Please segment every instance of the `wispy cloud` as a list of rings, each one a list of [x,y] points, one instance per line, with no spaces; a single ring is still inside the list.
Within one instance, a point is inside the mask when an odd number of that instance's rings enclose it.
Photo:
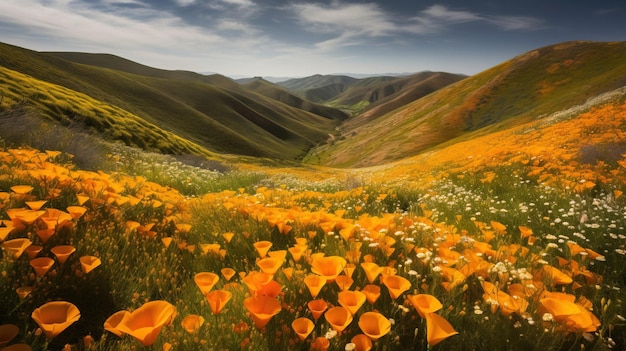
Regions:
[[[421,11],[414,16],[393,16],[374,3],[347,3],[336,0],[327,5],[319,3],[303,3],[293,4],[289,7],[303,27],[309,31],[328,34],[334,36],[317,43],[317,47],[328,50],[334,47],[353,45],[360,43],[364,38],[391,36],[409,33],[415,35],[423,35],[444,32],[457,25],[471,22],[482,23],[495,26],[505,30],[523,30],[536,29],[542,24],[541,20],[531,17],[505,16],[488,16],[469,11],[449,9],[445,6],[435,4]]]

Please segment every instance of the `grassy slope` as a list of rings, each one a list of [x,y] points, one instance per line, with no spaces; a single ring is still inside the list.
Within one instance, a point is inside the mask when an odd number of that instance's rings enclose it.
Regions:
[[[71,59],[86,58],[84,63],[97,64],[106,67],[99,67],[73,63],[57,57],[62,54],[39,53],[3,44],[0,53],[0,63],[6,67],[85,94],[109,104],[117,106],[164,129],[216,152],[288,159],[297,157],[320,140],[326,138],[328,132],[334,129],[338,122],[291,107],[246,89],[227,78],[218,75],[206,76],[184,71],[162,71],[109,55],[74,55]],[[25,91],[21,94],[33,99],[29,92]],[[166,153],[174,150],[160,149]],[[59,119],[58,115],[49,117]]]
[[[336,166],[367,166],[404,158],[449,141],[453,143],[458,138],[468,138],[491,131],[525,122],[584,102],[589,98],[610,90],[626,85],[626,43],[571,42],[543,48],[524,54],[481,73],[439,90],[434,93],[396,110],[366,125],[344,131],[344,138],[314,150],[306,160],[312,162]]]
[[[262,79],[254,79],[242,85],[245,87],[267,97],[281,102],[293,107],[307,111],[328,118],[340,120],[347,118],[347,114],[337,109],[308,101],[292,94],[277,85]]]

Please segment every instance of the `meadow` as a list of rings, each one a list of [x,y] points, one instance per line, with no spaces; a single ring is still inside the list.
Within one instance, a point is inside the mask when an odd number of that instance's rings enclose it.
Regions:
[[[287,167],[234,164],[224,171],[194,168],[165,155],[146,153],[120,146],[110,148],[104,170],[80,169],[63,150],[41,150],[4,143],[0,152],[0,275],[0,350],[274,350],[605,350],[626,348],[625,291],[626,209],[626,104],[621,94],[598,104],[540,118],[522,125],[442,147],[392,164],[362,169],[335,169],[313,166]]]

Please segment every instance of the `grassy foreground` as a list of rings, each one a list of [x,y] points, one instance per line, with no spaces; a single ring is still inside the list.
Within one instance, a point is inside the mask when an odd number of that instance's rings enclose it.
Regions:
[[[0,275],[0,350],[62,350],[195,350],[200,349],[437,350],[602,350],[626,348],[626,322],[624,318],[626,233],[626,199],[622,196],[626,182],[626,104],[620,99],[593,108],[553,115],[511,130],[494,133],[384,167],[355,170],[262,168],[243,164],[224,173],[191,168],[158,155],[117,152],[108,156],[119,169],[100,173],[76,168],[70,155],[55,151],[5,147],[0,152]]]

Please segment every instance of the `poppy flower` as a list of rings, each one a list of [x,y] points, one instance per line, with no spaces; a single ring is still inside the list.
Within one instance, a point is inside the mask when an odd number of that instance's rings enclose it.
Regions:
[[[319,293],[324,285],[326,284],[326,279],[318,275],[312,274],[311,274],[304,278],[304,282],[313,298],[316,298]]]
[[[22,195],[30,193],[34,188],[32,186],[24,185],[16,185],[9,188],[16,194],[21,195]]]
[[[16,325],[12,324],[3,324],[5,325],[0,325],[0,346],[5,344],[11,341],[14,337],[18,335],[19,331],[19,329]]]
[[[56,232],[57,231],[53,228],[51,229],[45,228],[47,229],[40,229],[36,231],[37,236],[39,237],[44,245]]]
[[[269,241],[258,241],[253,244],[260,258],[264,258],[267,254],[267,253],[273,244]]]
[[[87,210],[88,209],[82,206],[70,206],[66,208],[67,211],[74,220],[78,220]]]
[[[55,337],[80,318],[81,314],[77,307],[72,303],[64,301],[52,301],[54,302],[49,302],[37,308],[32,312],[31,316],[44,332],[47,338],[51,339]]]
[[[371,350],[373,346],[371,338],[364,334],[359,334],[354,336],[351,340],[351,341],[355,346],[355,351],[367,351]]]
[[[440,342],[451,336],[458,334],[450,324],[447,320],[435,313],[427,313],[425,316],[427,324],[427,341],[430,346],[434,346]]]
[[[38,245],[30,244],[25,250],[25,251],[30,259],[32,260],[33,259],[40,253],[43,248],[42,246]]]
[[[76,251],[75,247],[71,245],[61,245],[53,247],[50,251],[56,256],[56,257],[58,261],[62,264],[66,262],[70,255]]]
[[[366,299],[365,294],[359,291],[353,291],[347,290],[339,292],[338,297],[338,303],[345,308],[349,310],[352,315],[355,315],[359,308],[365,303]]]
[[[383,283],[388,289],[390,295],[393,300],[397,299],[399,296],[410,288],[411,288],[411,284],[409,280],[401,276],[395,275],[383,275],[381,279]]]
[[[181,326],[190,334],[195,334],[200,328],[204,323],[204,318],[201,316],[194,314],[190,314],[183,318],[181,322]]]
[[[255,295],[257,291],[259,291],[273,279],[272,275],[267,274],[262,272],[254,271],[249,272],[243,279],[251,294]],[[246,272],[240,272],[245,273]]]
[[[232,297],[232,292],[225,290],[216,290],[208,293],[205,296],[207,300],[214,315],[219,315],[226,304]]]
[[[168,248],[171,243],[173,239],[172,237],[164,237],[160,239],[165,247],[166,248]]]
[[[30,265],[32,266],[35,271],[35,272],[38,277],[42,277],[54,264],[54,260],[48,257],[38,257],[40,258],[35,258],[30,261]]]
[[[282,289],[282,287],[278,282],[274,280],[270,280],[267,284],[261,286],[260,289],[256,290],[255,295],[275,297],[279,295]]]
[[[315,299],[317,300],[311,300],[307,305],[313,316],[315,321],[317,321],[321,315],[325,312],[328,307],[328,305],[325,300],[319,299]]]
[[[341,273],[347,262],[343,257],[337,256],[326,256],[322,257],[318,257],[311,262],[311,271],[325,278],[327,282],[333,282],[336,277]]]
[[[557,268],[550,265],[544,265],[540,271],[534,276],[535,280],[540,280],[543,278],[547,279],[553,286],[558,285],[566,285],[572,283],[573,279],[568,275],[562,271]]]
[[[46,200],[42,200],[38,201],[26,201],[25,203],[31,210],[36,211],[40,210],[47,202]]]
[[[4,227],[0,227],[0,242],[4,241],[8,235],[10,235],[16,228],[17,227],[13,226],[11,222],[6,222],[0,221],[0,226],[2,223],[6,223]]]
[[[326,337],[322,336],[318,337],[311,343],[310,350],[321,351],[327,351],[330,346],[330,342]]]
[[[432,295],[428,294],[419,294],[415,295],[407,295],[408,299],[417,311],[421,318],[425,318],[425,315],[436,312],[436,311],[440,310],[443,306],[437,298]]]
[[[344,275],[340,275],[335,278],[335,282],[338,286],[341,291],[344,291],[349,289],[354,282],[354,281],[350,276]]]
[[[25,238],[17,238],[2,242],[2,246],[6,253],[9,258],[15,260],[19,258],[27,247],[28,247],[33,243],[29,239]]]
[[[339,306],[329,308],[324,315],[326,320],[337,333],[341,333],[352,321],[353,317],[350,311],[346,308]]]
[[[367,284],[369,285],[364,286],[362,290],[361,290],[365,295],[367,300],[370,304],[374,304],[380,296],[381,290],[380,286],[372,284]]]
[[[220,277],[216,274],[211,272],[203,272],[197,273],[194,277],[194,281],[199,288],[202,294],[205,295],[209,292],[218,281]]]
[[[301,341],[305,340],[308,336],[314,329],[315,325],[310,319],[303,317],[294,320],[291,324],[293,330],[298,336]]]
[[[0,351],[30,351],[32,350],[30,346],[27,344],[23,343],[19,343],[17,344],[13,344],[9,346],[3,347]]]
[[[306,247],[304,247],[296,245],[297,246],[295,246],[288,248],[288,250],[292,257],[295,262],[299,262],[301,260],[302,256],[306,251]]]
[[[366,312],[360,316],[358,324],[363,333],[375,341],[388,333],[391,329],[391,323],[385,316],[380,313],[376,312]]]
[[[265,296],[252,296],[244,300],[244,305],[247,310],[251,313],[256,328],[260,329],[266,326],[273,316],[277,314],[281,311],[281,306],[280,302],[276,299],[271,297]]]
[[[270,257],[266,257],[257,261],[256,264],[260,267],[261,271],[272,276],[275,275],[282,265],[285,259]]]
[[[16,288],[16,293],[18,296],[20,300],[24,300],[32,292],[33,288],[30,286],[24,286]]]
[[[118,329],[118,327],[120,323],[126,314],[127,314],[131,313],[125,310],[121,310],[111,315],[104,323],[104,329],[120,337],[124,336],[124,332]]]
[[[361,266],[364,270],[366,274],[366,276],[370,284],[374,283],[373,282],[382,271],[382,268],[375,263],[373,262],[363,262],[362,261]]]
[[[137,309],[125,315],[116,328],[124,333],[130,335],[136,339],[144,346],[151,346],[156,340],[160,331],[164,325],[170,324],[176,313],[176,308],[167,301],[155,300],[146,303]]]
[[[226,281],[230,281],[230,280],[236,273],[237,272],[233,269],[228,267],[224,267],[226,268],[222,268],[221,271],[222,274],[226,280]]]
[[[235,234],[232,232],[226,232],[222,234],[223,238],[225,239],[226,243],[230,243]]]
[[[87,255],[85,256],[80,257],[79,262],[80,260],[82,270],[84,273],[88,273],[100,265],[101,265],[101,261],[99,257],[92,256]]]

